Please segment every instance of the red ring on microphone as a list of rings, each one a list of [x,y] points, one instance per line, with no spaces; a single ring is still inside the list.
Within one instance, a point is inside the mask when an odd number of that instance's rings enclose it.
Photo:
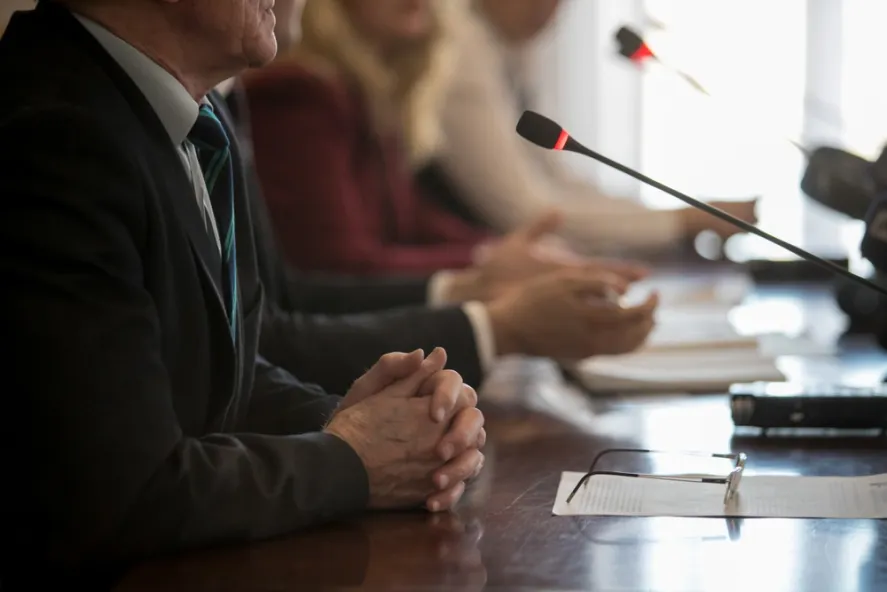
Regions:
[[[648,58],[652,58],[654,55],[651,49],[644,43],[628,58],[633,62],[640,63]]]

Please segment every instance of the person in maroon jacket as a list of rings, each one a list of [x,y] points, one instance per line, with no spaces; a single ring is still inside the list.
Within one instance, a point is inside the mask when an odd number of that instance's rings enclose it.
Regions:
[[[308,0],[303,14],[301,43],[269,66],[246,76],[244,83],[252,116],[256,166],[275,228],[289,262],[303,270],[373,274],[396,273],[427,273],[446,268],[464,268],[484,252],[477,247],[494,237],[443,210],[418,193],[412,177],[416,166],[429,156],[438,143],[438,104],[446,84],[451,43],[448,11],[457,9],[452,2],[436,3],[428,0],[371,2],[347,0]]]

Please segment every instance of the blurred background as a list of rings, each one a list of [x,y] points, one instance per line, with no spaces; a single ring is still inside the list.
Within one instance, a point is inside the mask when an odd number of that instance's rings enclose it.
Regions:
[[[887,77],[881,75],[880,54],[871,50],[887,17],[887,3],[866,0],[752,0],[567,0],[552,26],[537,42],[537,64],[544,82],[537,91],[544,108],[584,143],[684,192],[708,198],[726,200],[760,196],[760,228],[825,256],[850,259],[854,272],[868,272],[868,265],[857,257],[862,225],[804,198],[799,186],[805,163],[802,153],[786,139],[798,140],[805,146],[832,145],[875,160],[887,138]],[[681,206],[676,200],[583,157],[564,154],[573,169],[615,194],[634,197],[657,209]],[[669,70],[652,64],[639,66],[618,55],[613,36],[622,25],[635,28],[667,63],[690,74],[711,92],[711,97],[703,95]],[[725,252],[732,259],[777,259],[791,256],[753,236],[740,235],[730,239]],[[3,0],[0,10],[0,31],[13,11],[34,6],[33,0]]]
[[[880,75],[880,54],[871,50],[887,18],[887,3],[864,0],[744,0],[569,0],[539,45],[539,64],[547,81],[539,90],[548,110],[586,144],[686,193],[720,199],[737,199],[760,194],[760,228],[827,256],[855,258],[863,226],[804,198],[799,185],[805,162],[801,152],[785,139],[800,140],[804,146],[833,145],[873,160],[887,139],[887,78]],[[613,36],[621,25],[636,28],[665,62],[690,74],[711,92],[708,98],[668,70],[651,64],[640,67],[617,55]],[[617,194],[636,196],[653,207],[672,208],[680,202],[579,156],[570,163],[579,172]],[[748,235],[734,237],[726,247],[730,258],[780,258],[788,255]],[[857,271],[868,269],[863,262],[851,261]]]
[[[35,3],[33,0],[4,0],[0,5],[0,30],[5,30],[6,25],[12,13],[17,10],[32,8]]]

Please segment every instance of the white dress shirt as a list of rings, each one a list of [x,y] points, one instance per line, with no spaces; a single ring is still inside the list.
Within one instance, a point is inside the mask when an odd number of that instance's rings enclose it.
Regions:
[[[205,183],[201,166],[194,145],[186,138],[198,119],[200,106],[177,79],[169,72],[136,48],[97,23],[76,13],[75,18],[87,29],[134,82],[155,112],[177,150],[194,189],[195,195],[208,231],[214,236],[217,247],[221,253],[221,245],[209,193]]]

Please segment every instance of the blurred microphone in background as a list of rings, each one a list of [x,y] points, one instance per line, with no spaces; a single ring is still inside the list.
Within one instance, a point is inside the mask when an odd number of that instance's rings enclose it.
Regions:
[[[622,26],[615,35],[619,54],[637,64],[643,64],[650,61],[655,61],[667,68],[682,78],[696,90],[710,97],[708,90],[692,76],[687,73],[664,62],[650,47],[637,31],[627,26]]]
[[[800,186],[805,195],[829,209],[857,220],[865,218],[877,191],[879,178],[882,185],[887,185],[887,153],[882,153],[881,157],[874,163],[842,148],[831,146],[812,147],[790,137],[784,137],[806,156],[806,164]],[[721,98],[713,94],[692,75],[662,59],[638,30],[629,26],[621,26],[613,36],[618,55],[640,67],[654,64],[681,78],[695,90],[709,98],[717,100]],[[835,117],[836,109],[807,97],[805,103],[809,117],[841,127],[841,117]],[[738,103],[733,105],[726,115],[732,118],[741,116],[744,111],[743,106]],[[857,298],[842,298],[842,302],[857,302]],[[664,25],[658,24],[656,29],[665,30]],[[773,136],[773,131],[768,129],[763,132]],[[855,292],[855,287],[848,285],[847,289]],[[756,125],[754,121],[748,121],[750,126]]]
[[[788,137],[788,141],[798,148],[807,158],[807,163],[800,187],[808,197],[832,210],[860,220],[864,218],[875,193],[874,168],[875,164],[846,150],[831,146],[812,147],[803,145],[799,140]],[[686,81],[692,88],[709,97],[717,98],[693,76],[683,70],[664,61],[637,30],[625,25],[615,32],[614,39],[618,54],[639,66],[655,63]],[[821,106],[817,109],[810,109],[813,116],[825,120]],[[880,174],[887,180],[887,164],[882,164]],[[737,107],[730,113],[731,117],[741,115],[741,110]],[[880,160],[887,161],[883,153]]]

